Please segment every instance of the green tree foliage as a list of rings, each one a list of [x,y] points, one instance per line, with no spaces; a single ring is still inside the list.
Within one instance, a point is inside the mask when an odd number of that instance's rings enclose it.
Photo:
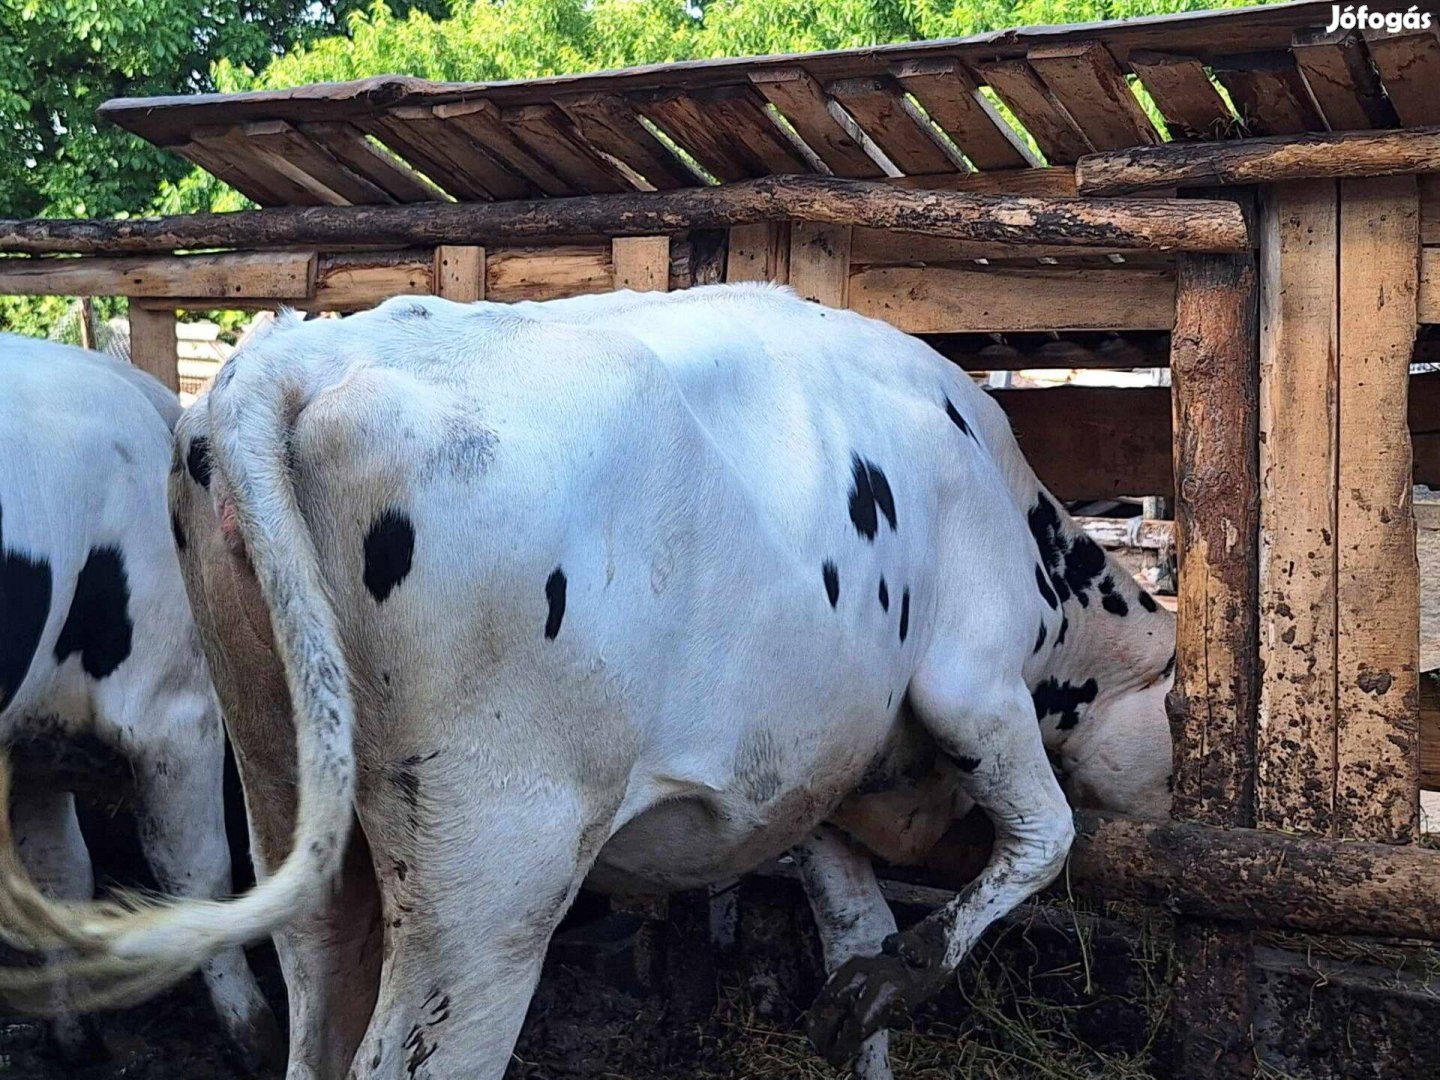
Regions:
[[[0,0],[0,128],[7,132],[0,161],[0,214],[7,216],[60,215],[106,215],[149,207],[162,181],[180,179],[190,168],[183,162],[94,119],[95,107],[111,96],[198,92],[213,88],[212,68],[221,59],[259,70],[296,43],[336,31],[361,0],[212,0],[201,6],[189,0]],[[443,0],[433,0],[429,10],[443,11]]]

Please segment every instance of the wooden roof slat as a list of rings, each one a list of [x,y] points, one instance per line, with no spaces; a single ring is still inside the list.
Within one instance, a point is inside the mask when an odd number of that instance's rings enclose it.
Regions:
[[[925,120],[910,107],[899,84],[887,77],[867,77],[834,82],[825,89],[854,119],[865,133],[896,166],[909,176],[963,171],[938,142]]]
[[[610,94],[579,94],[560,98],[556,102],[575,124],[581,135],[594,147],[621,162],[658,191],[697,185],[702,181],[650,132],[640,121],[631,104],[623,98]]]
[[[239,189],[263,205],[343,205],[343,200],[317,185],[304,183],[279,165],[274,156],[248,139],[238,127],[204,126],[192,132],[192,146],[200,147],[226,165],[233,177],[242,178],[251,190]]]
[[[266,182],[268,170],[251,171],[213,147],[192,141],[172,145],[166,148],[197,165],[260,206],[286,206],[293,191],[287,184],[284,191]],[[314,205],[311,201],[297,205]],[[308,199],[308,193],[301,192],[302,196]]]
[[[848,178],[864,179],[881,177],[885,172],[852,137],[831,109],[831,102],[816,79],[799,66],[753,73],[751,79],[756,88],[795,128],[801,138],[835,175]]]
[[[1229,93],[1249,132],[1255,135],[1297,134],[1308,131],[1324,130],[1324,124],[1293,57],[1286,52],[1219,58],[1212,65],[1217,77]]]
[[[552,196],[563,196],[583,193],[561,171],[535,155],[518,141],[515,135],[502,120],[499,108],[489,101],[472,101],[448,105],[436,106],[433,110],[435,117],[457,127],[500,164],[530,184],[539,192]]]
[[[1018,168],[1039,165],[1039,160],[981,92],[976,81],[958,60],[951,58],[907,61],[896,66],[893,74],[899,84],[916,98],[933,119],[955,142],[974,165],[981,170]]]
[[[509,108],[503,112],[502,119],[517,140],[539,157],[553,165],[558,172],[584,193],[620,192],[634,190],[634,186],[609,162],[584,140],[566,114],[557,105],[546,103]]]
[[[1028,59],[1031,66],[1097,150],[1112,149],[1128,146],[1157,144],[1163,140],[1133,94],[1121,69],[1103,44],[1092,41],[1072,44],[1039,47],[1031,50]]]
[[[1295,29],[1310,25],[1329,25],[1330,0],[1304,0],[1249,9],[1177,14],[1080,25],[1006,29],[965,38],[866,47],[811,54],[690,61],[600,73],[492,83],[435,83],[394,75],[290,89],[153,98],[116,99],[102,106],[102,116],[160,144],[184,141],[193,126],[277,118],[295,121],[349,120],[397,105],[432,105],[485,96],[503,108],[583,92],[626,93],[669,85],[693,88],[747,80],[751,72],[802,65],[823,84],[837,79],[882,74],[905,60],[957,55],[966,62],[1023,57],[1035,45],[1085,40],[1100,40],[1122,64],[1136,49],[1191,55],[1204,59],[1249,51],[1287,49]]]
[[[632,98],[639,109],[694,156],[708,170],[725,182],[783,173],[810,173],[810,169],[764,110],[764,99],[747,83],[742,86],[714,87],[691,94],[671,89]]]
[[[1011,110],[1035,141],[1041,152],[1050,164],[1071,164],[1094,149],[1085,135],[1065,108],[1053,96],[1044,82],[1024,58],[975,64],[976,72]]]
[[[1194,57],[1135,51],[1130,57],[1130,65],[1145,87],[1165,120],[1172,139],[1181,140],[1220,137],[1233,131],[1237,123],[1235,116],[1209,77],[1204,64]]]
[[[363,132],[349,123],[339,122],[299,123],[298,129],[335,159],[385,192],[396,202],[407,203],[444,200],[444,193],[400,160],[372,144]]]
[[[1403,126],[1418,126],[1440,124],[1440,27],[1426,31],[1393,35],[1368,31],[1363,33],[1371,57],[1379,73],[1389,99]]]
[[[247,139],[272,155],[272,163],[324,199],[326,190],[335,197],[324,201],[336,205],[359,205],[391,203],[395,201],[386,191],[365,177],[356,173],[286,121],[277,120],[247,123],[240,128]]]
[[[1371,63],[1362,36],[1355,32],[1339,31],[1327,34],[1322,30],[1296,32],[1292,50],[1301,75],[1331,131],[1395,127],[1396,118]]]
[[[468,201],[523,198],[532,193],[533,185],[512,173],[481,148],[458,126],[436,116],[433,107],[404,107],[361,120],[358,124],[457,199]]]

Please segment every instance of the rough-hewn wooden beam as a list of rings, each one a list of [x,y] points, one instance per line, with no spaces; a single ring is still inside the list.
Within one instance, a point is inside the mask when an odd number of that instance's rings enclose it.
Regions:
[[[837,225],[858,224],[974,240],[1150,250],[1239,251],[1250,245],[1244,220],[1234,205],[1218,201],[1149,199],[1061,200],[904,189],[887,183],[819,177],[775,176],[714,187],[496,203],[294,208],[125,220],[39,219],[0,221],[0,252],[38,254],[63,252],[115,254],[206,247],[240,248],[471,244],[580,235],[634,236],[673,233],[696,227],[721,227],[782,218]]]
[[[0,260],[0,295],[58,295],[160,297],[301,299],[310,295],[314,286],[316,255],[308,252],[220,253],[219,255],[55,258]]]
[[[1155,188],[1266,183],[1295,179],[1357,177],[1440,171],[1440,126],[1380,131],[1317,132],[1214,143],[1174,143],[1153,147],[1139,147],[1083,156],[1075,167],[1080,195],[1122,195]]]

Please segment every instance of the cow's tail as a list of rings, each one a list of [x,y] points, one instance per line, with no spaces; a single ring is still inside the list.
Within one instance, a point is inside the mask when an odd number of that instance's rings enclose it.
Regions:
[[[0,970],[0,994],[15,1005],[43,1012],[62,983],[72,1007],[89,1008],[134,1003],[188,974],[220,950],[254,941],[318,904],[341,863],[352,819],[355,772],[352,734],[354,713],[346,662],[312,537],[301,516],[287,460],[291,419],[299,410],[300,388],[282,372],[270,370],[263,352],[232,361],[231,377],[209,395],[210,440],[215,462],[233,498],[240,529],[269,611],[293,706],[297,744],[298,810],[291,851],[274,872],[242,896],[227,901],[129,900],[120,904],[78,904],[47,901],[20,868],[6,825],[0,841],[0,918],[9,924],[2,936],[53,956],[45,967]]]

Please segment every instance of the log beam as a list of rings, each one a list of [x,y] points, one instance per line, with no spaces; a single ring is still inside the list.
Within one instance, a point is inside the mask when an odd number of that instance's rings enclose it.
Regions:
[[[1082,196],[1119,196],[1156,188],[1256,184],[1301,179],[1369,177],[1440,171],[1440,126],[1396,130],[1320,132],[1219,142],[1179,143],[1131,148],[1084,156],[1076,165],[1077,187]]]
[[[488,203],[441,203],[404,206],[305,207],[123,220],[37,219],[0,221],[0,252],[32,254],[124,254],[207,247],[238,248],[465,245],[583,235],[626,236],[672,234],[692,228],[728,227],[776,219],[842,226],[858,224],[975,241],[1161,251],[1237,252],[1250,248],[1245,222],[1234,204],[1217,201],[1180,201],[1154,198],[1102,201],[985,195],[909,189],[879,182],[808,176],[770,176],[756,180],[703,188]]]

